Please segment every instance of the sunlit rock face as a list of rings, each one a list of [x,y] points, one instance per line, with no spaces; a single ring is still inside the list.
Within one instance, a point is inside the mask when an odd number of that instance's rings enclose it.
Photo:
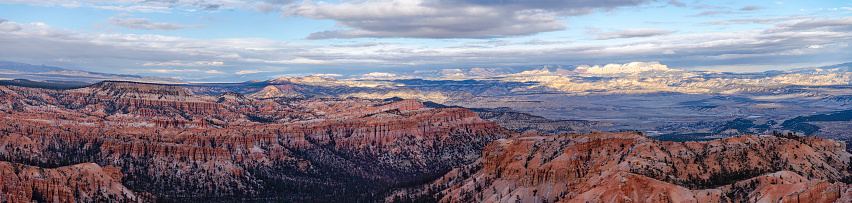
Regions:
[[[582,65],[577,67],[574,71],[579,73],[598,74],[609,74],[632,73],[637,73],[651,71],[675,71],[675,70],[670,69],[665,65],[663,65],[658,62],[631,62],[633,63],[619,64],[608,64],[604,66],[600,66],[596,65],[594,66]]]
[[[121,82],[103,82],[88,87],[62,91],[0,85],[0,157],[4,161],[25,164],[24,168],[42,167],[46,170],[69,170],[81,165],[93,169],[81,175],[103,173],[108,176],[99,187],[108,187],[119,192],[101,193],[111,198],[163,200],[198,199],[220,200],[257,199],[292,201],[324,200],[329,201],[351,201],[376,199],[381,191],[438,176],[452,168],[471,163],[480,157],[483,148],[493,140],[508,137],[515,134],[479,117],[469,110],[456,108],[428,108],[416,100],[320,99],[301,99],[285,97],[259,100],[232,93],[209,96],[197,96],[177,86]],[[66,181],[67,173],[54,183],[59,190],[72,192],[43,196],[63,201],[85,201],[99,196],[85,193],[90,187]],[[31,177],[32,173],[13,172],[19,176]],[[15,184],[22,185],[37,183],[20,183],[23,179],[17,177]],[[33,186],[31,191],[40,191],[40,187]]]
[[[30,202],[34,201],[45,202],[141,202],[145,200],[137,196],[121,184],[122,174],[114,167],[103,168],[94,163],[87,163],[49,169],[15,163],[0,161],[0,202]]]
[[[579,135],[546,136],[537,134],[528,134],[495,141],[488,145],[479,160],[473,164],[455,169],[428,187],[435,193],[432,197],[444,202],[534,202],[758,202],[848,202],[852,196],[852,187],[840,181],[849,176],[850,153],[845,152],[845,143],[820,138],[789,136],[760,136],[752,135],[702,142],[660,142],[632,132],[628,133],[598,133]]]

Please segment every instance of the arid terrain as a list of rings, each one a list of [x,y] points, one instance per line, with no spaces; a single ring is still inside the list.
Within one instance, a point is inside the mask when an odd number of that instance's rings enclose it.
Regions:
[[[456,108],[429,108],[414,100],[391,101],[356,99],[293,99],[283,98],[264,100],[248,99],[239,94],[225,94],[217,96],[194,96],[177,86],[122,82],[102,82],[84,88],[65,90],[51,90],[8,86],[2,87],[0,152],[4,176],[3,200],[89,201],[111,201],[198,200],[207,199],[309,201],[367,201],[387,189],[415,184],[477,159],[485,145],[496,139],[508,137],[515,134],[479,117],[469,110]]]
[[[233,201],[256,200],[285,201],[438,201],[449,202],[492,201],[681,201],[785,201],[797,199],[829,201],[850,199],[852,192],[846,183],[850,178],[850,156],[844,143],[815,137],[803,137],[791,134],[751,135],[700,142],[662,142],[637,132],[572,134],[573,129],[604,124],[590,121],[557,121],[504,109],[468,109],[396,98],[380,99],[301,97],[248,97],[239,93],[226,93],[210,96],[194,94],[199,88],[132,82],[106,81],[80,88],[57,90],[8,85],[0,87],[0,156],[0,170],[3,174],[1,199],[7,201],[195,201],[202,200]],[[514,132],[505,128],[548,130],[554,135]]]
[[[755,90],[744,91],[743,84],[715,92],[693,92],[696,84],[683,85],[694,89],[643,90],[643,86],[630,87],[628,92],[619,88],[579,92],[551,89],[538,76],[514,82],[523,76],[467,80],[338,80],[322,77],[301,77],[239,83],[213,83],[173,85],[109,80],[92,84],[21,80],[7,81],[0,90],[0,171],[3,175],[0,200],[14,202],[42,201],[77,202],[226,201],[419,202],[582,202],[591,201],[614,202],[634,201],[645,202],[843,202],[852,200],[852,166],[846,143],[852,112],[841,110],[846,106],[845,85],[839,83],[810,86],[753,84]],[[635,70],[650,77],[679,72],[654,63],[633,70],[625,66],[579,67],[571,71],[557,70],[558,77],[590,79],[587,74],[634,74]],[[595,68],[613,71],[604,73],[595,72]]]
[[[852,203],[852,120],[852,0],[783,1],[641,0],[57,0],[0,0],[0,203],[85,202],[191,202],[481,203]]]

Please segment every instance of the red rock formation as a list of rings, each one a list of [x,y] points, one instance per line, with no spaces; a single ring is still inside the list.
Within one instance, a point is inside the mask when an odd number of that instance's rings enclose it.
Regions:
[[[42,202],[96,202],[143,201],[136,197],[133,192],[121,185],[120,180],[121,173],[113,167],[102,168],[96,164],[90,163],[80,164],[52,169],[47,169],[0,161],[0,202],[31,202],[35,200]]]
[[[837,181],[849,175],[850,154],[845,151],[845,145],[841,142],[813,137],[742,136],[703,142],[660,142],[641,135],[630,133],[596,133],[583,135],[546,136],[531,134],[498,140],[488,145],[479,161],[466,167],[458,168],[431,185],[447,189],[440,193],[443,202],[509,202],[518,200],[525,202],[719,202],[725,201],[774,202],[833,202],[837,199],[852,199],[852,187]]]
[[[314,198],[350,200],[396,185],[434,175],[477,159],[487,143],[495,139],[507,137],[513,133],[478,117],[468,110],[453,108],[427,108],[416,100],[391,101],[358,99],[305,99],[283,98],[256,100],[232,94],[213,96],[197,96],[171,86],[136,83],[104,82],[89,87],[64,91],[4,86],[0,87],[0,159],[34,165],[57,166],[88,162],[116,166],[104,169],[106,175],[157,198],[220,197],[236,198],[242,195],[280,198],[294,201]],[[369,188],[357,186],[369,182]],[[289,196],[281,194],[301,194]]]

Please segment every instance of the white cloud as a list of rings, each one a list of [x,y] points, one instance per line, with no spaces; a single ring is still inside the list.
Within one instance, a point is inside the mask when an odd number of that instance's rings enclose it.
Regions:
[[[723,10],[712,10],[708,11],[705,11],[698,14],[690,15],[686,16],[689,17],[696,17],[711,16],[715,16],[719,14],[731,14],[736,13],[738,12]]]
[[[732,19],[727,21],[740,24],[753,23],[769,23],[773,22],[786,21],[804,19],[812,19],[815,17],[811,16],[794,15],[794,16],[785,17],[765,18],[761,18],[739,19]]]
[[[186,28],[196,28],[205,27],[208,25],[183,25],[179,24],[162,22],[156,23],[151,22],[149,19],[143,18],[121,18],[111,17],[106,20],[107,22],[114,25],[125,27],[133,29],[158,30],[174,30]]]
[[[727,25],[731,24],[729,22],[719,21],[711,21],[713,22],[708,22],[702,23],[700,24],[711,25]]]
[[[752,5],[748,5],[750,6],[745,6],[737,10],[745,11],[749,11],[756,10],[765,9],[765,7],[758,6]]]
[[[201,61],[185,62],[174,60],[176,61],[162,62],[147,62],[142,65],[145,66],[220,66],[224,65],[224,62],[220,61]]]
[[[595,39],[602,40],[624,38],[648,37],[652,36],[665,35],[677,32],[675,31],[663,30],[651,28],[632,28],[630,29],[618,30],[610,32],[601,32],[597,29],[589,29],[588,33],[592,34],[596,34],[598,37]]]
[[[363,43],[349,44],[335,44],[330,46],[339,47],[369,47],[385,45],[390,45],[395,43],[390,43],[372,42],[361,42]]]
[[[20,25],[16,23],[6,22],[4,23],[0,22],[0,31],[9,32],[17,31],[22,29]]]
[[[318,19],[331,19],[337,21],[341,29],[316,32],[309,35],[307,39],[350,38],[378,38],[395,37],[418,38],[492,38],[533,34],[567,29],[562,23],[567,22],[559,16],[585,15],[600,10],[609,10],[624,6],[633,6],[648,2],[644,0],[627,1],[615,0],[581,1],[481,1],[477,0],[463,1],[421,0],[383,0],[347,1],[337,4],[307,0],[299,3],[294,3],[282,8],[284,17],[304,17]]]
[[[808,20],[790,21],[778,24],[778,26],[771,28],[766,31],[771,32],[798,31],[808,31],[827,30],[831,30],[852,31],[852,15],[847,17],[837,18],[832,18],[816,19]]]
[[[243,70],[235,72],[235,74],[240,75],[250,74],[259,73],[268,72],[270,71],[254,70]]]
[[[270,76],[272,78],[289,78],[298,77],[313,76],[331,78],[336,77],[340,77],[344,76],[340,74],[322,73],[292,73],[290,74],[282,74]]]
[[[264,2],[263,2],[256,4],[255,11],[256,11],[264,13],[267,13],[278,10],[279,8],[277,5]]]
[[[311,76],[326,77],[341,77],[344,75],[338,74],[324,73],[326,74],[310,74]]]
[[[404,45],[363,47],[335,46],[286,42],[266,39],[197,39],[157,35],[142,35],[113,33],[94,33],[78,30],[60,29],[41,23],[22,24],[9,21],[2,23],[19,25],[21,29],[11,32],[0,32],[0,44],[16,49],[0,49],[0,60],[12,60],[24,58],[34,61],[53,61],[58,58],[68,59],[63,63],[85,68],[89,71],[116,73],[133,73],[140,69],[152,69],[156,72],[174,76],[200,74],[209,70],[201,67],[212,66],[225,77],[238,78],[250,73],[269,72],[273,75],[288,72],[352,74],[359,71],[380,69],[402,71],[465,67],[482,67],[549,64],[582,64],[607,62],[656,60],[671,66],[698,64],[706,65],[771,64],[802,63],[842,58],[852,55],[852,47],[846,45],[852,40],[852,18],[833,18],[782,20],[765,30],[692,34],[670,34],[620,40],[616,42],[600,41],[594,44],[578,42],[557,44],[545,43],[518,43],[512,42],[503,46],[481,47],[449,47]],[[362,75],[366,77],[399,77],[394,73],[378,72]],[[132,71],[118,72],[114,67],[124,67]],[[819,49],[807,48],[819,44]]]
[[[286,4],[291,3],[291,0],[267,0],[263,1],[249,0],[140,0],[113,0],[109,1],[103,0],[10,0],[0,0],[0,3],[11,4],[24,4],[32,6],[47,7],[52,7],[56,6],[70,8],[83,7],[124,12],[166,13],[172,12],[173,9],[177,9],[190,12],[203,11],[211,11],[223,9],[233,9],[254,10],[260,12],[267,12],[274,11],[276,7]]]
[[[172,73],[189,72],[198,72],[201,70],[197,69],[149,69],[148,72],[161,73]]]
[[[118,6],[108,5],[99,6],[97,5],[93,5],[92,8],[108,10],[123,12],[135,12],[158,13],[168,13],[173,9],[166,6],[159,6],[137,5],[122,5]]]
[[[203,72],[206,72],[204,73],[213,74],[224,74],[226,73],[216,70],[208,70]]]
[[[360,76],[364,77],[371,78],[385,78],[398,76],[396,74],[383,72],[372,72],[367,74],[363,74]]]
[[[684,7],[687,5],[683,3],[676,0],[670,0],[668,3],[668,4],[673,5],[679,7]]]

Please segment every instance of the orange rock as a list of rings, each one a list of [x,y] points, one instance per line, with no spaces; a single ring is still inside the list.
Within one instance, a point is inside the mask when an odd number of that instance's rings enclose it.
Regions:
[[[0,162],[0,201],[9,202],[30,202],[37,200],[44,202],[111,202],[126,201],[133,202],[142,201],[132,192],[120,184],[120,180],[112,177],[120,175],[114,167],[109,167],[110,172],[106,171],[98,165],[90,163],[80,164],[52,169],[47,169],[7,162]]]
[[[502,202],[519,200],[523,202],[545,201],[578,202],[718,202],[723,201],[748,202],[833,202],[839,199],[850,198],[846,192],[850,187],[837,181],[849,175],[850,154],[845,151],[845,144],[836,141],[811,137],[793,139],[771,136],[758,136],[752,135],[701,142],[660,142],[635,133],[591,133],[593,134],[549,136],[529,134],[498,140],[488,145],[479,161],[458,172],[451,173],[432,184],[436,187],[448,188],[442,192],[444,202],[498,201]]]

